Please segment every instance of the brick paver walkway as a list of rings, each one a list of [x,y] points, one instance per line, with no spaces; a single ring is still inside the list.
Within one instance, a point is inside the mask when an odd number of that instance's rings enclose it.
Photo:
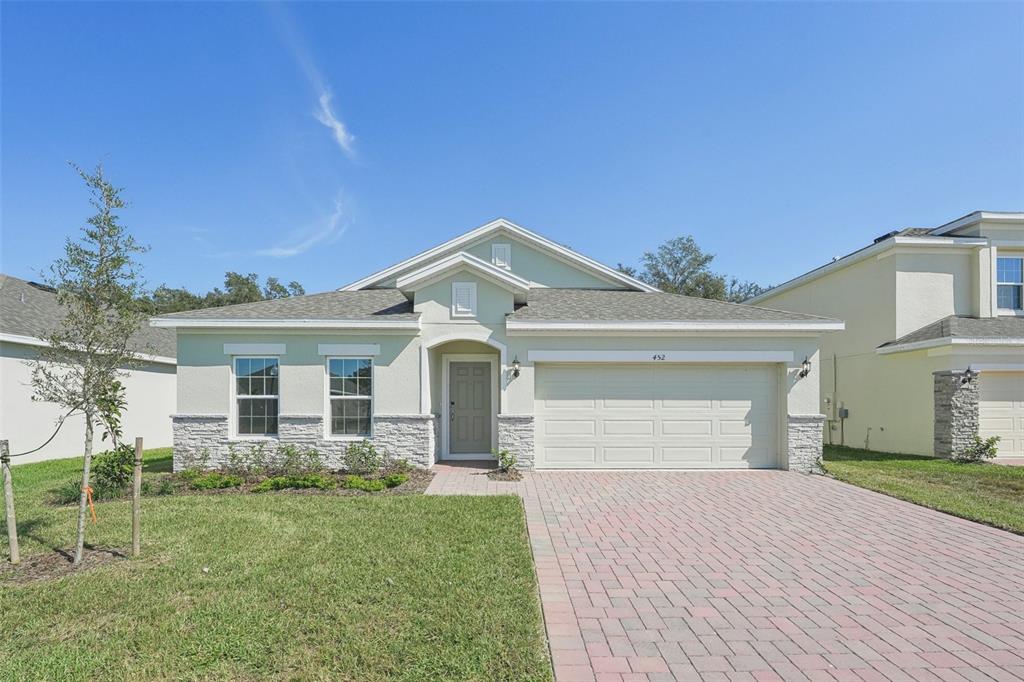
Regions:
[[[523,497],[537,569],[547,633],[558,680],[933,680],[1024,680],[1024,538],[824,478],[785,472],[534,472],[517,484],[490,482],[478,467],[438,465],[428,494],[518,494]]]

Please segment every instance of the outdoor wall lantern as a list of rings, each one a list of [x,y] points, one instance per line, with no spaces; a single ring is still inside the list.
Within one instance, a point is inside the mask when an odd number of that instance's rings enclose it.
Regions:
[[[801,368],[798,374],[798,378],[803,378],[807,377],[810,372],[811,368],[811,364],[809,358],[805,356],[805,358],[801,365]]]
[[[518,378],[520,375],[520,363],[518,360],[517,355],[513,361],[511,367],[511,373],[513,378]]]
[[[974,379],[978,376],[978,372],[973,370],[969,365],[961,378],[961,385],[972,383]]]

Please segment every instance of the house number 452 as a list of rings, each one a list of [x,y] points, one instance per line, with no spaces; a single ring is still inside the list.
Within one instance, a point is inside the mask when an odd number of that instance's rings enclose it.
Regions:
[[[662,361],[666,360],[666,355],[664,354],[655,354],[651,357],[653,361]]]

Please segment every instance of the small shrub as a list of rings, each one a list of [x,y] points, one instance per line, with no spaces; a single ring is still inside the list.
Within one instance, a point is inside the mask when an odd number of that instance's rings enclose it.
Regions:
[[[51,491],[51,499],[54,505],[66,505],[76,503],[80,500],[81,479],[75,479],[68,482]],[[127,494],[127,489],[122,487],[114,487],[99,483],[94,481],[91,486],[93,490],[92,497],[93,501],[97,502],[121,499],[125,498]]]
[[[376,472],[380,470],[384,464],[384,456],[378,452],[373,444],[367,440],[352,442],[346,449],[341,458],[342,468],[351,474],[359,476]]]
[[[208,490],[238,487],[242,485],[243,479],[239,476],[216,471],[208,472],[186,472],[182,475],[192,488],[199,490]]]
[[[516,467],[517,460],[516,456],[507,450],[491,450],[497,461],[499,470],[503,472],[508,472]]]
[[[993,436],[984,440],[975,435],[973,444],[959,454],[952,456],[953,461],[959,463],[977,463],[995,457],[998,451],[997,445],[1000,440],[1000,436]]]
[[[142,483],[141,492],[143,495],[154,496],[160,496],[169,495],[174,493],[174,486],[172,480],[166,476],[154,481],[144,479]]]
[[[415,467],[405,459],[398,459],[390,460],[388,463],[387,469],[392,472],[400,474],[407,474],[413,471]]]
[[[386,476],[381,479],[387,488],[394,488],[404,483],[409,480],[409,475],[402,473],[393,473]]]
[[[338,482],[326,475],[313,473],[299,476],[290,476],[286,475],[267,478],[252,488],[253,492],[265,492],[275,490],[315,488],[325,490],[336,488]]]
[[[94,487],[119,488],[127,488],[132,481],[134,462],[134,450],[130,445],[124,444],[112,450],[97,454],[93,461]]]
[[[310,473],[317,473],[323,471],[325,467],[323,457],[320,452],[313,448],[302,448],[289,444],[279,448],[277,452],[274,465],[276,469],[287,475],[295,476]]]
[[[385,481],[377,479],[375,480],[369,480],[357,475],[350,475],[345,477],[344,483],[344,487],[349,489],[360,490],[367,492],[378,492],[383,490],[386,486]]]

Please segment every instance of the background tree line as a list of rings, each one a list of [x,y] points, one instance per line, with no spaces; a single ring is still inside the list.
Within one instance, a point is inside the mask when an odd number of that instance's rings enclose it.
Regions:
[[[138,299],[143,312],[148,315],[157,315],[182,311],[216,307],[303,295],[305,291],[301,284],[295,281],[283,285],[276,277],[267,277],[262,287],[256,273],[242,274],[228,270],[225,274],[224,289],[217,287],[203,294],[195,293],[184,288],[172,288],[164,284],[158,287],[149,294]]]
[[[654,286],[665,292],[739,303],[766,291],[769,287],[763,287],[757,283],[715,273],[709,267],[715,255],[703,252],[692,237],[687,235],[666,241],[654,252],[645,252],[640,260],[640,268],[618,264],[617,270]]]

